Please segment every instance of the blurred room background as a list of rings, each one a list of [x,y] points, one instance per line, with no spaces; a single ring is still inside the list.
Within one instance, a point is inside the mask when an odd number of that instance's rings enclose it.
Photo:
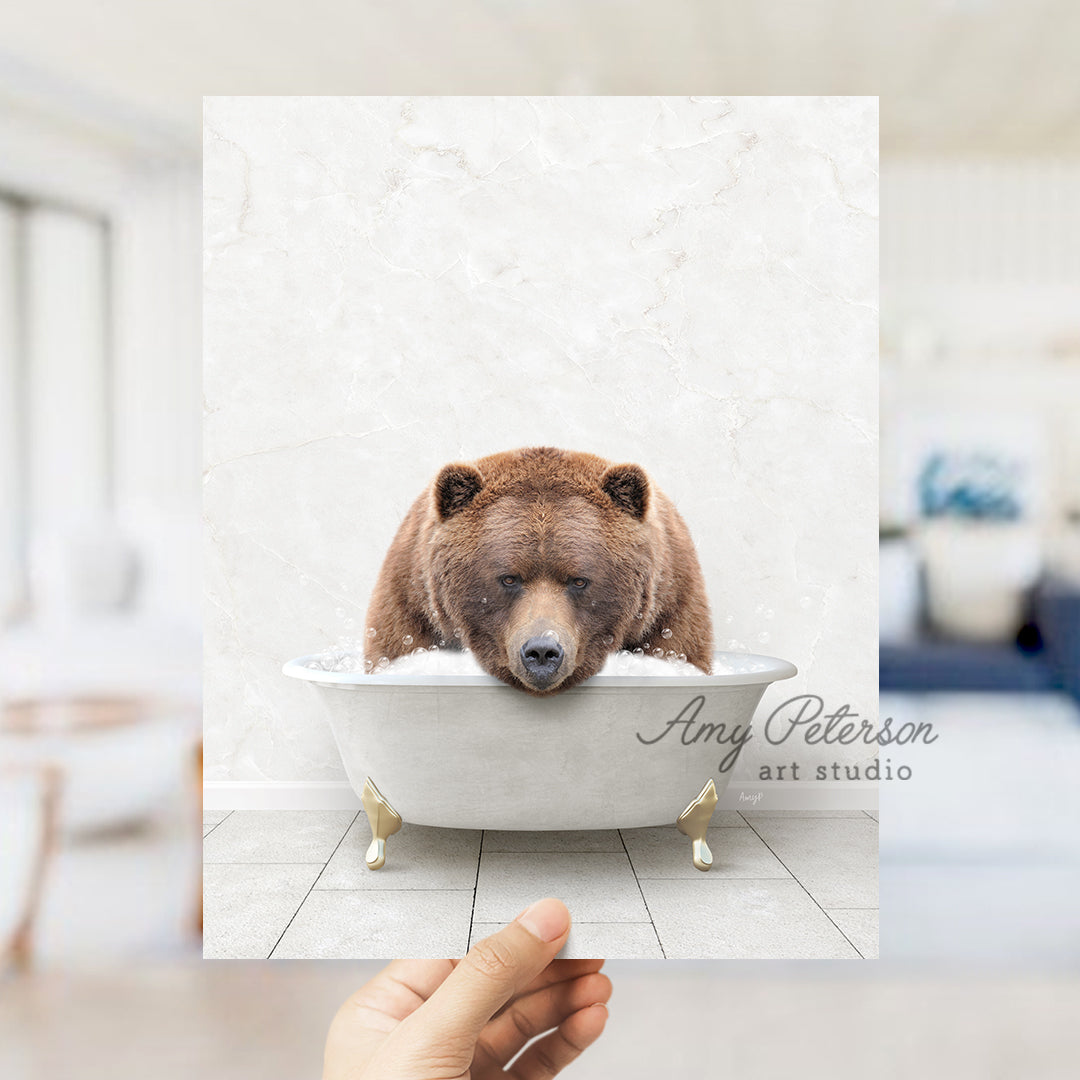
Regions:
[[[1080,959],[1080,839],[1073,828],[1080,815],[1080,452],[1080,158],[1052,132],[1015,146],[1003,115],[1001,135],[960,153],[902,153],[886,163],[882,180],[880,664],[881,715],[933,723],[938,743],[891,753],[914,770],[910,782],[882,785],[881,851],[882,953],[898,957],[977,957],[1074,964]]]
[[[752,985],[741,967],[616,965],[615,1023],[577,1076],[700,1075],[714,1052],[696,1026],[769,1024],[759,1039],[724,1048],[724,1061],[749,1076],[769,1074],[771,1055],[790,1045],[805,1076],[907,1075],[930,1062],[952,1077],[1074,1075],[1078,981],[1047,974],[1078,961],[1076,626],[1078,395],[1080,87],[1075,57],[1080,8],[1064,0],[893,0],[875,5],[677,0],[662,6],[468,0],[450,7],[413,0],[391,5],[195,2],[179,6],[45,0],[0,11],[0,1056],[2,1076],[283,1078],[313,1071],[331,1008],[370,968],[203,964],[198,958],[194,755],[198,747],[199,155],[202,93],[815,93],[882,95],[882,715],[932,717],[940,738],[913,766],[908,786],[882,784],[882,956],[923,962],[849,973],[775,967]],[[963,975],[962,958],[984,961],[978,981]]]
[[[118,106],[96,103],[63,81],[9,62],[0,66],[0,570],[0,800],[0,836],[14,873],[0,873],[0,954],[6,939],[22,964],[87,963],[197,946],[200,701],[199,510],[199,158],[181,136],[170,139]]]

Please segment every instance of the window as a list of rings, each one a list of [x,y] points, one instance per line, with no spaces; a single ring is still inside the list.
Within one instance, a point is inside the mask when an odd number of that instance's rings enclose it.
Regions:
[[[29,602],[28,571],[32,548],[62,534],[68,528],[109,515],[113,506],[113,447],[110,285],[110,226],[99,214],[0,192],[0,625],[25,614]]]

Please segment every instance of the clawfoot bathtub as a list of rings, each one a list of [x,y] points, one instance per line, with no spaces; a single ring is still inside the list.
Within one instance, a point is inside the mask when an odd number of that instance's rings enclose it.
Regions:
[[[302,657],[285,663],[284,674],[316,685],[352,787],[360,796],[373,833],[365,861],[372,870],[385,864],[387,841],[403,822],[462,829],[559,830],[635,828],[675,822],[690,840],[694,866],[707,871],[713,863],[705,832],[766,686],[797,674],[793,664],[771,657],[743,654],[719,654],[714,675],[598,675],[565,692],[545,699],[526,695],[487,675],[400,675],[321,670],[316,657]]]

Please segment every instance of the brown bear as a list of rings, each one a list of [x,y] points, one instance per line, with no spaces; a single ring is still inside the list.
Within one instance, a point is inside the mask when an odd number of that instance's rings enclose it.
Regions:
[[[544,447],[503,452],[469,463],[447,464],[409,510],[386,556],[368,611],[365,655],[368,671],[382,656],[392,660],[421,647],[469,648],[485,671],[510,685],[538,696],[573,687],[599,671],[609,654],[620,649],[680,654],[708,674],[712,652],[711,622],[702,575],[688,529],[671,502],[636,464],[615,464],[593,455]]]

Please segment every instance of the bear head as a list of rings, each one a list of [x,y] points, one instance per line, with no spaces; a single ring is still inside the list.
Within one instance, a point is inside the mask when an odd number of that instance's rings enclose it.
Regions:
[[[649,479],[637,464],[612,465],[596,457],[543,448],[493,456],[474,464],[447,464],[431,487],[426,589],[437,623],[451,632],[489,674],[537,696],[573,687],[600,670],[608,654],[629,637],[647,602],[655,567]]]

